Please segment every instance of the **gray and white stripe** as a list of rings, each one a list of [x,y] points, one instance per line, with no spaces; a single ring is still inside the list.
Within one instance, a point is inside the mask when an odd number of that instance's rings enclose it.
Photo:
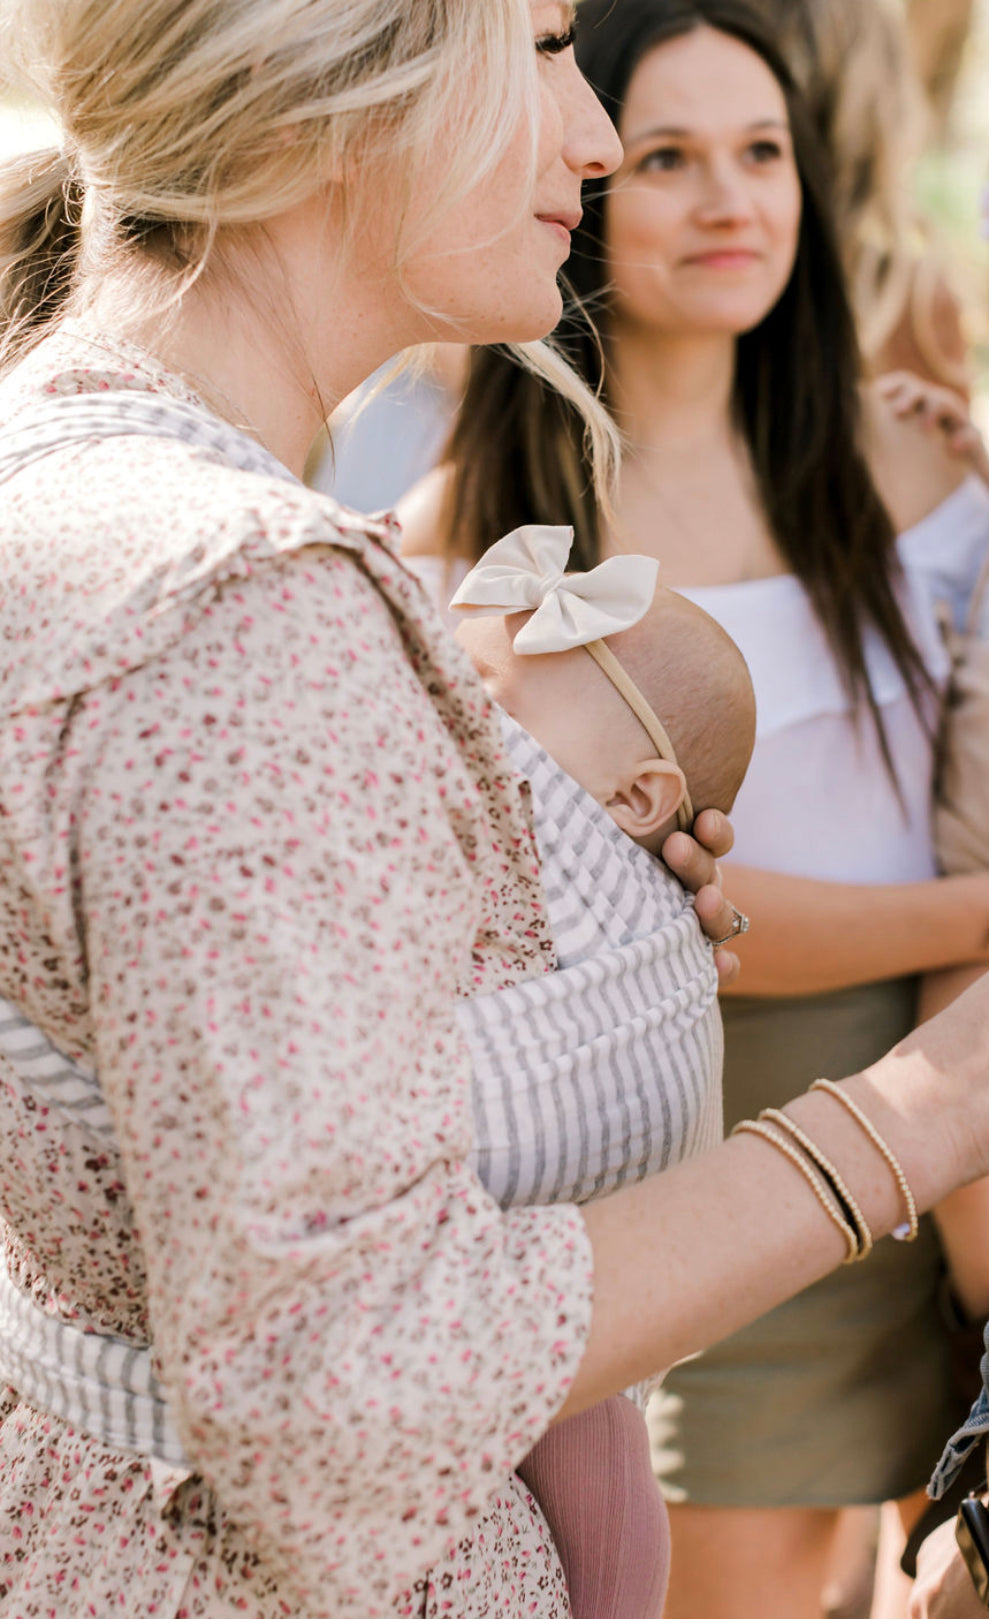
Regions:
[[[14,1071],[21,1086],[37,1103],[62,1116],[65,1121],[98,1137],[112,1134],[113,1124],[94,1072],[84,1064],[64,1055],[10,1002],[0,998],[0,1054]]]
[[[38,1409],[61,1418],[113,1449],[156,1457],[174,1466],[190,1466],[170,1416],[166,1395],[155,1374],[150,1348],[132,1346],[125,1341],[105,1334],[86,1332],[77,1326],[47,1313],[41,1305],[14,1285],[4,1262],[0,1262],[0,1384],[7,1384]]]
[[[0,445],[0,483],[53,453],[72,446],[109,437],[130,436],[178,440],[218,454],[227,463],[245,470],[295,483],[299,482],[272,454],[232,425],[201,407],[168,396],[152,395],[137,390],[128,394],[122,406],[119,392],[102,395],[70,395],[53,399],[37,410],[22,413],[15,423],[5,426]]]
[[[472,1053],[477,1172],[502,1205],[589,1200],[713,1147],[722,1136],[721,1078],[723,1043],[713,956],[682,887],[656,859],[627,838],[600,806],[506,715],[504,732],[516,769],[529,780],[549,914],[559,965],[557,972],[460,1005],[457,1012]]]
[[[64,1419],[114,1449],[145,1454],[179,1466],[187,1465],[183,1447],[170,1419],[166,1397],[154,1371],[150,1346],[136,1346],[109,1335],[91,1332],[52,1314],[14,1284],[0,1255],[0,1383],[14,1387],[31,1405]],[[0,1054],[23,1090],[49,1112],[60,1116],[62,1128],[99,1140],[112,1134],[113,1123],[93,1069],[62,1054],[13,1004],[0,998]]]

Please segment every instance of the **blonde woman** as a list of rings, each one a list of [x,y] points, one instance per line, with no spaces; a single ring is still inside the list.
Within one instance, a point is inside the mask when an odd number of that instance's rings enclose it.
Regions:
[[[706,1344],[866,1247],[958,1184],[989,1171],[989,989],[981,987],[866,1073],[793,1102],[786,1117],[830,1169],[763,1132],[590,1205],[500,1211],[470,1170],[469,1070],[453,1017],[456,996],[522,985],[554,964],[529,822],[482,689],[394,554],[394,525],[345,513],[297,481],[323,415],[391,353],[428,337],[532,341],[560,317],[557,280],[585,178],[598,181],[620,160],[615,136],[574,65],[569,8],[555,0],[239,0],[18,0],[5,8],[6,47],[31,69],[61,118],[67,146],[3,172],[0,249],[6,369],[0,388],[0,793],[0,1114],[4,1265],[0,1280],[0,1598],[9,1615],[252,1616],[511,1615],[567,1619],[568,1597],[544,1521],[513,1470],[547,1426]],[[683,835],[667,851],[696,889],[713,873],[710,853]],[[696,902],[715,939],[731,932],[731,910],[709,885]],[[717,854],[731,839],[711,814],[697,828]],[[529,360],[582,398],[559,364],[534,352]],[[829,1190],[831,1174],[855,1197],[854,1225]]]
[[[895,0],[759,0],[762,8],[780,32],[832,161],[835,214],[863,355],[874,375],[904,370],[964,393],[970,384],[959,304],[945,276],[914,200],[916,169],[927,131],[928,113],[912,61],[902,5]]]

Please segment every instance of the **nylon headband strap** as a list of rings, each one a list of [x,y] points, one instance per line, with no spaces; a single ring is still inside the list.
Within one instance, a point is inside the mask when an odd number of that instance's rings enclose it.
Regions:
[[[640,722],[655,748],[659,758],[680,768],[674,748],[666,730],[636,685],[603,640],[598,639],[583,644]],[[683,799],[676,813],[679,830],[689,832],[694,820],[694,812],[689,792],[685,787]]]

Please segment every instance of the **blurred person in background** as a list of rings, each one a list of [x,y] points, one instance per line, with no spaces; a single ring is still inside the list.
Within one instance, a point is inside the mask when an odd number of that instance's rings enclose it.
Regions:
[[[938,136],[943,135],[949,122],[965,49],[975,16],[975,0],[906,0],[906,15],[914,61],[935,117]]]
[[[958,301],[948,282],[915,199],[915,171],[929,128],[929,111],[912,62],[902,6],[895,0],[758,0],[782,42],[831,158],[836,220],[863,354],[873,376],[902,369],[967,394],[970,380]]]
[[[385,366],[380,373],[342,403],[312,446],[306,472],[307,484],[359,512],[393,507],[408,490],[437,464],[463,389],[468,351],[459,345],[445,343],[427,346],[416,358],[402,365],[401,357]]]

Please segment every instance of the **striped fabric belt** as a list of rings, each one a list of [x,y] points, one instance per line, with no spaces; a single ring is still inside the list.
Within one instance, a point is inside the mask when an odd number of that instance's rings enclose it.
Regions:
[[[171,1418],[165,1391],[154,1373],[150,1348],[137,1348],[113,1336],[89,1332],[51,1315],[14,1285],[5,1263],[0,1263],[0,1384],[10,1385],[31,1407],[60,1418],[114,1450],[138,1453],[176,1466],[191,1467]]]
[[[0,1384],[10,1385],[30,1406],[64,1420],[112,1449],[142,1454],[176,1466],[190,1465],[169,1414],[166,1394],[154,1372],[150,1348],[135,1347],[120,1338],[87,1331],[52,1315],[15,1285],[0,1254]],[[112,1122],[93,1072],[64,1055],[12,1004],[0,998],[0,1052],[26,1092],[61,1120],[62,1128],[77,1130],[98,1141],[112,1131]]]

